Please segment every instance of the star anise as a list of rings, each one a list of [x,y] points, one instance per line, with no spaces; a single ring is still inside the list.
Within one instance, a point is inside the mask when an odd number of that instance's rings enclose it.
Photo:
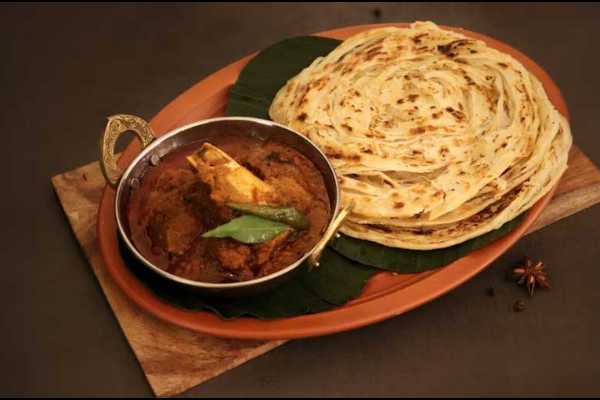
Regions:
[[[551,287],[548,274],[544,269],[544,265],[542,261],[540,261],[534,264],[528,257],[525,257],[522,265],[515,268],[512,271],[513,278],[517,280],[518,285],[526,284],[530,296],[533,296],[535,287],[539,286],[545,289],[550,289]]]

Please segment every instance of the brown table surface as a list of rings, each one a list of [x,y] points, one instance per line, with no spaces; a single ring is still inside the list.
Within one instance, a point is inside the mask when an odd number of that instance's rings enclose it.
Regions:
[[[53,6],[5,5],[0,8],[1,85],[0,130],[4,139],[1,164],[9,189],[2,191],[2,253],[0,394],[151,395],[151,391],[71,231],[50,184],[51,176],[98,158],[97,141],[108,114],[131,113],[149,119],[179,93],[217,69],[285,37],[356,24],[392,21],[431,20],[484,33],[506,42],[528,54],[547,70],[562,90],[571,111],[575,140],[596,164],[600,164],[600,51],[600,7],[596,5],[451,5],[354,3],[350,4],[161,6],[157,5]],[[315,395],[600,394],[600,207],[592,207],[524,238],[485,272],[441,298],[403,316],[356,331],[326,337],[292,342],[190,391],[190,395]],[[524,255],[545,260],[556,286],[552,291],[538,293],[524,313],[511,312],[512,303],[525,294],[519,287],[503,280],[506,269]],[[485,296],[490,285],[496,288],[496,297]]]

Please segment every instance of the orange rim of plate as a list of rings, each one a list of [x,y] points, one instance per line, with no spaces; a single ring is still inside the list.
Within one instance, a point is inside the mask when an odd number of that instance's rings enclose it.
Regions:
[[[556,188],[542,198],[530,209],[523,222],[516,228],[503,237],[439,269],[406,276],[394,283],[398,277],[388,272],[379,273],[371,278],[361,296],[342,306],[324,312],[293,317],[266,320],[244,317],[232,320],[223,320],[212,312],[187,310],[169,304],[154,294],[129,271],[120,254],[118,243],[114,201],[116,192],[108,186],[104,189],[99,208],[97,226],[97,234],[100,250],[108,272],[116,283],[134,303],[151,314],[165,321],[197,332],[225,338],[248,339],[288,339],[310,337],[331,334],[366,326],[407,312],[444,294],[463,283],[481,271],[513,245],[529,228],[549,202]],[[231,64],[204,79],[180,95],[157,114],[149,123],[158,136],[185,124],[223,114],[227,103],[227,93],[242,69],[257,53],[253,53]],[[441,26],[487,42],[490,46],[511,55],[520,62],[541,81],[551,101],[559,111],[568,118],[568,111],[561,93],[548,74],[537,64],[519,51],[502,42],[481,34],[453,27]],[[339,39],[343,39],[365,30],[385,26],[407,27],[407,23],[352,26],[321,32],[315,35]],[[123,153],[119,162],[121,167],[127,166],[140,151],[139,143],[133,140]],[[368,292],[370,287],[383,284],[385,290]]]

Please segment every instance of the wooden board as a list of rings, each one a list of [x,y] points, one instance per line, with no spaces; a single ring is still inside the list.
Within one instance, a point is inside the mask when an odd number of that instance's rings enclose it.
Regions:
[[[170,396],[184,391],[285,343],[285,341],[248,341],[220,339],[193,332],[165,323],[142,311],[119,290],[107,274],[97,247],[96,234],[96,220],[98,205],[104,185],[98,162],[94,162],[74,170],[53,177],[52,182],[73,230],[113,310],[118,321],[156,396]],[[528,232],[529,233],[600,202],[600,170],[574,145],[570,155],[569,167],[562,178],[554,198]]]

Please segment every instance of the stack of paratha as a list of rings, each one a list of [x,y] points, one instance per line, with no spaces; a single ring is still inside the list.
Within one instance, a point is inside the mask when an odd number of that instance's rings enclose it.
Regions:
[[[271,118],[300,132],[316,143],[331,160],[341,181],[342,202],[356,201],[354,211],[340,230],[347,235],[380,243],[386,246],[425,250],[451,246],[497,228],[529,208],[555,185],[565,169],[572,140],[568,123],[551,104],[540,82],[515,59],[488,46],[483,42],[440,28],[429,22],[417,22],[406,28],[380,28],[361,33],[346,40],[326,57],[319,58],[288,82],[277,94],[270,108]]]

